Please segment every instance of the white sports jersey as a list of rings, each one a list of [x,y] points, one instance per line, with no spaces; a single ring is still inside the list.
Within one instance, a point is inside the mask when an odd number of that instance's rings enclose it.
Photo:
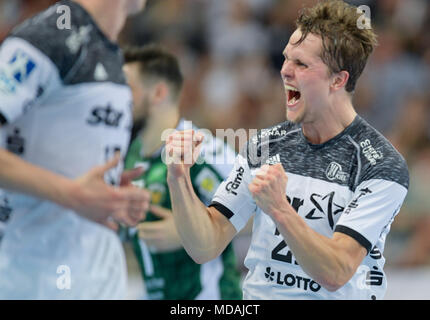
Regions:
[[[1,244],[1,240],[3,236],[6,226],[11,214],[11,208],[9,204],[9,201],[4,190],[0,190],[0,246]],[[4,149],[4,145],[5,139],[2,133],[2,131],[0,131],[0,147]]]
[[[104,36],[87,12],[74,1],[61,1],[56,5],[27,21],[13,31],[0,47],[0,119],[3,125],[2,130],[6,136],[6,148],[28,162],[70,178],[75,178],[85,173],[95,166],[106,163],[119,150],[124,157],[129,141],[131,126],[131,94],[122,71],[122,55],[119,47]],[[8,199],[13,212],[2,240],[0,254],[0,299],[96,299],[116,299],[126,297],[126,270],[123,249],[118,237],[114,232],[53,203],[21,194],[11,193]],[[72,26],[70,30],[57,28],[57,8],[60,4],[70,6]],[[106,181],[116,185],[119,181],[122,165],[106,173]]]
[[[394,217],[399,211],[407,192],[409,177],[405,161],[387,140],[361,118],[358,115],[351,125],[336,137],[321,145],[313,145],[306,140],[299,126],[286,122],[280,125],[260,131],[258,135],[252,138],[242,153],[237,157],[235,167],[227,180],[220,185],[211,204],[226,216],[238,231],[244,227],[251,214],[256,210],[251,245],[244,264],[250,269],[244,283],[244,299],[381,299],[385,294],[387,283],[383,268],[385,260],[383,256],[384,243]],[[332,237],[334,232],[339,232],[349,235],[365,247],[368,253],[351,280],[336,292],[329,292],[307,275],[296,261],[272,219],[257,207],[248,188],[261,164],[282,163],[288,177],[286,196],[291,205],[313,230],[327,237]]]

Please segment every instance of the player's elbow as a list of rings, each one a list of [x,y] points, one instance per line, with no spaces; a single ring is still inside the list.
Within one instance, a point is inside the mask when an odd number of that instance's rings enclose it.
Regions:
[[[346,284],[344,283],[340,283],[333,281],[332,282],[328,281],[320,281],[320,285],[325,289],[330,292],[334,292],[338,290]]]
[[[191,257],[194,262],[198,264],[204,264],[216,258],[218,256],[210,255],[202,255],[200,256],[193,256]]]
[[[198,253],[194,252],[190,252],[189,250],[186,250],[188,254],[191,258],[196,264],[204,264],[216,258],[218,256],[215,254],[213,254],[207,251],[208,252],[202,252]]]
[[[348,282],[349,278],[345,277],[341,277],[337,276],[333,277],[332,275],[332,277],[328,277],[319,281],[319,284],[325,289],[330,292],[334,292],[340,289],[341,288]]]
[[[352,267],[348,266],[349,267],[343,268],[327,276],[319,281],[320,285],[325,289],[330,292],[334,292],[338,290],[348,283],[348,282],[352,277],[354,273],[354,271]]]
[[[191,257],[193,261],[197,264],[204,264],[210,261],[211,260],[206,257],[200,256],[193,256],[195,257]]]

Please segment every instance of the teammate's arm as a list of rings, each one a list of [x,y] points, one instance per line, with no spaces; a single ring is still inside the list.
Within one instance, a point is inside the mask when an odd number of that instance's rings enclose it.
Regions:
[[[94,168],[84,175],[74,180],[65,177],[27,162],[9,151],[0,148],[0,188],[13,191],[48,200],[73,210],[91,220],[105,224],[105,220],[110,216],[122,223],[134,225],[144,216],[142,209],[147,209],[149,197],[146,192],[133,187],[128,183],[123,183],[119,189],[105,183],[103,178],[104,173],[118,164],[119,157],[101,166]],[[0,118],[0,126],[13,123],[26,113],[29,101],[33,101],[32,108],[37,108],[46,95],[56,93],[60,82],[57,70],[49,58],[40,52],[25,40],[16,37],[12,37],[5,40],[0,48]],[[17,73],[20,80],[16,80]],[[123,180],[127,180],[126,173]]]
[[[204,263],[211,260],[220,255],[236,234],[236,230],[229,220],[216,209],[212,207],[208,208],[202,203],[195,193],[191,182],[190,173],[190,168],[196,160],[199,154],[203,135],[195,134],[193,130],[185,130],[187,131],[178,132],[171,134],[166,141],[166,153],[169,157],[167,165],[168,167],[168,174],[167,179],[171,196],[172,210],[176,226],[183,245],[188,254],[198,263]]]
[[[120,159],[119,155],[104,165],[94,168],[84,175],[73,180],[34,165],[7,151],[0,148],[0,188],[21,193],[48,200],[73,210],[85,217],[96,222],[103,223],[110,215],[119,222],[131,225],[136,224],[143,216],[147,208],[149,200],[148,193],[131,186],[125,186],[121,188],[115,188],[106,184],[103,177],[105,172],[117,165]],[[142,174],[135,171],[134,175]]]

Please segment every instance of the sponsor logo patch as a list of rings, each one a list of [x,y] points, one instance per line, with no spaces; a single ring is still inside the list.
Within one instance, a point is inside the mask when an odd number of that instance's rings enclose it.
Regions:
[[[17,85],[24,83],[28,78],[36,67],[36,63],[22,50],[18,50],[3,68],[0,69],[0,91],[7,93],[15,93]]]
[[[341,165],[336,162],[331,162],[327,168],[326,171],[326,175],[329,180],[339,180],[343,182],[346,182],[347,180],[347,173],[343,172],[342,169]]]

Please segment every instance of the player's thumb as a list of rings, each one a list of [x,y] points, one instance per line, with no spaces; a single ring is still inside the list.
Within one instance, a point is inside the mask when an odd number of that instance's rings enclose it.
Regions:
[[[152,213],[158,217],[163,219],[171,217],[171,211],[165,208],[155,205],[150,205],[149,209],[151,213]]]
[[[136,167],[136,168],[129,170],[124,171],[121,176],[121,185],[127,185],[133,181],[135,179],[141,176],[144,172],[144,171],[143,167]]]
[[[117,152],[112,159],[107,162],[96,169],[96,173],[101,174],[99,175],[104,175],[105,172],[111,170],[109,169],[115,168],[118,164],[121,158],[121,156],[119,152]]]

